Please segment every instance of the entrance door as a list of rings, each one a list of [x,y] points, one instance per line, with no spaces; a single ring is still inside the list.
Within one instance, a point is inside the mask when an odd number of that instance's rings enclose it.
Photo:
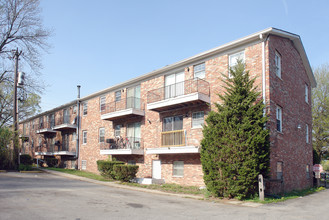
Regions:
[[[152,178],[157,179],[161,179],[161,160],[153,160],[152,163]]]

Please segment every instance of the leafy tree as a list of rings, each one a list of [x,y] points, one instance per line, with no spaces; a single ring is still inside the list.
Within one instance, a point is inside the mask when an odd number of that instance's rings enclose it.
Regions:
[[[314,70],[315,78],[317,82],[317,87],[312,90],[312,110],[313,124],[312,128],[313,132],[313,148],[317,153],[321,159],[326,159],[325,157],[328,152],[329,142],[329,64],[324,64]]]
[[[11,130],[5,127],[4,128],[0,128],[0,169],[7,169],[12,167],[11,161],[10,158],[10,148],[7,146],[12,143],[13,133]]]
[[[51,32],[44,28],[40,16],[39,0],[0,0],[0,107],[0,128],[11,123],[12,123],[13,96],[14,72],[14,61],[7,58],[13,57],[13,50],[17,49],[23,52],[20,57],[19,65],[26,73],[26,82],[24,88],[19,89],[19,99],[20,97],[19,108],[20,112],[19,119],[29,117],[41,109],[38,105],[40,98],[39,94],[42,90],[43,86],[39,76],[41,65],[41,51],[47,51],[48,47],[47,40]]]
[[[249,78],[249,71],[245,71],[244,64],[239,61],[237,65],[231,70],[230,68],[231,78],[225,77],[226,90],[224,95],[218,94],[223,104],[215,104],[218,111],[211,111],[206,119],[207,125],[204,126],[203,133],[204,137],[201,143],[201,161],[203,169],[204,178],[207,188],[213,195],[221,197],[235,197],[241,199],[252,195],[258,192],[258,174],[267,175],[269,170],[269,131],[264,127],[268,118],[263,116],[264,105],[261,100],[260,94],[253,85],[255,80]]]

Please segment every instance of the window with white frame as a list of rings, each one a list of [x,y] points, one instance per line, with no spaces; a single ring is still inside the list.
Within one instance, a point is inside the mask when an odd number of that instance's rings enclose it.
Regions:
[[[196,112],[192,113],[192,128],[202,128],[202,127],[204,124],[204,112],[202,111],[198,111],[200,112]]]
[[[103,96],[101,97],[100,98],[100,110],[101,112],[105,111],[106,98],[107,97]]]
[[[194,78],[198,78],[203,79],[205,78],[205,63],[200,63],[202,64],[195,65],[194,68]]]
[[[276,75],[280,78],[281,78],[281,56],[276,50],[275,55],[275,66],[276,70],[274,71],[276,71]]]
[[[310,166],[308,163],[306,166],[306,176],[308,180],[310,177]]]
[[[305,84],[305,102],[308,103],[309,103],[309,99],[308,90],[309,92],[308,86],[309,85]]]
[[[89,103],[85,102],[83,104],[83,115],[87,115],[88,109],[88,104]]]
[[[104,143],[105,139],[105,128],[99,128],[99,143]]]
[[[121,125],[115,125],[114,134],[115,137],[120,137],[121,133]]]
[[[306,136],[306,143],[309,143],[309,127],[307,123],[306,125],[306,134],[305,132]]]
[[[81,168],[82,170],[86,170],[87,165],[87,161],[86,160],[82,160],[81,163]]]
[[[276,172],[277,174],[277,179],[282,179],[283,175],[283,162],[277,162]]]
[[[173,164],[173,176],[176,177],[183,177],[184,175],[184,161],[174,161]]]
[[[232,76],[230,70],[231,69],[232,69],[237,65],[239,60],[243,63],[245,63],[245,55],[244,51],[239,52],[234,54],[229,55],[229,78],[233,77]]]
[[[276,127],[277,131],[282,132],[282,108],[278,106],[276,108]]]
[[[87,144],[87,131],[82,131],[82,144]]]
[[[115,100],[116,102],[121,100],[121,90],[117,91],[115,93]]]
[[[77,106],[75,104],[73,107],[73,114],[76,114],[77,112]]]

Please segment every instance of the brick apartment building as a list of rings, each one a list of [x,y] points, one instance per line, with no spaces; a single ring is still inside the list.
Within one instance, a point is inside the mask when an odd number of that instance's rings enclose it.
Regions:
[[[270,187],[273,192],[283,190],[288,191],[312,186],[312,140],[311,89],[317,85],[299,35],[273,28],[269,28],[264,30],[191,57],[114,86],[108,88],[37,115],[20,123],[23,151],[39,158],[54,156],[60,160],[62,166],[81,169],[97,173],[96,160],[107,159],[110,154],[112,158],[140,166],[137,176],[142,180],[148,178],[159,179],[168,183],[204,186],[200,154],[200,142],[202,138],[202,125],[209,112],[214,109],[214,104],[220,101],[217,95],[224,92],[222,74],[229,74],[229,68],[236,64],[237,59],[243,60],[252,77],[256,77],[256,84],[261,92],[269,119],[271,149],[270,160]]]

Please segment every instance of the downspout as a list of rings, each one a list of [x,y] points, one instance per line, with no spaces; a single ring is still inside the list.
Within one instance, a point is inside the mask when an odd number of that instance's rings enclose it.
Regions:
[[[266,114],[266,67],[265,64],[266,66],[265,58],[266,60],[265,48],[265,44],[269,36],[268,34],[265,39],[263,34],[260,34],[259,37],[262,42],[262,89],[263,103],[265,106],[264,110],[263,111],[263,116],[267,115]]]
[[[77,100],[77,117],[76,124],[77,122],[76,135],[76,156],[78,164],[77,169],[79,169],[80,161],[80,153],[79,140],[80,140],[79,138],[80,134],[79,136],[80,120],[80,87],[82,86],[78,85],[77,86],[78,93]]]

